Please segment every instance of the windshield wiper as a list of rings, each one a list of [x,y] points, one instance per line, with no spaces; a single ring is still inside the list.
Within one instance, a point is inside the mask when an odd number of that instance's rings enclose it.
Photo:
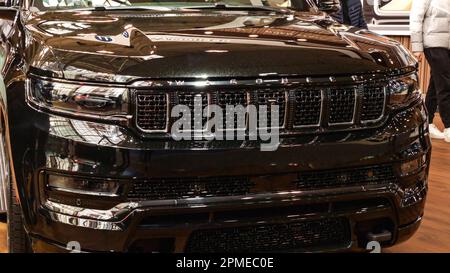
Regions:
[[[182,7],[182,9],[204,9],[217,10],[221,10],[242,11],[240,10],[249,11],[268,11],[280,13],[291,13],[292,11],[288,9],[270,7],[266,6],[259,6],[243,5],[239,6],[235,5],[228,5],[224,3],[215,3],[215,5],[201,6],[194,6]]]

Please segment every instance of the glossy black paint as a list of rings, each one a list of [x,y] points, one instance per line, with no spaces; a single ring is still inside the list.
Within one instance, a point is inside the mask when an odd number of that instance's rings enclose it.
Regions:
[[[397,44],[371,34],[364,35],[363,30],[351,30],[345,34],[347,41],[333,33],[339,27],[321,14],[314,15],[297,13],[296,16],[263,12],[241,12],[233,13],[209,11],[201,12],[162,12],[134,11],[130,13],[107,11],[101,12],[47,12],[43,14],[31,14],[24,29],[34,38],[26,42],[26,59],[29,66],[53,72],[57,76],[72,79],[97,80],[102,79],[114,82],[123,82],[146,78],[158,79],[177,78],[255,77],[266,74],[282,76],[314,76],[336,74],[335,68],[328,65],[332,63],[340,66],[339,74],[362,74],[384,72],[414,64],[404,52],[398,52]],[[100,42],[98,37],[112,37],[112,42]],[[58,31],[66,33],[60,35],[55,35]],[[363,32],[357,36],[352,32]]]
[[[227,202],[223,200],[212,204],[160,204],[156,206],[143,206],[127,215],[117,215],[108,220],[117,224],[123,231],[84,228],[77,222],[70,224],[59,223],[43,204],[39,178],[43,169],[72,174],[124,179],[131,183],[135,178],[245,175],[261,177],[267,176],[270,183],[276,184],[278,175],[309,170],[335,169],[388,163],[393,165],[416,156],[406,153],[413,143],[420,142],[423,148],[418,152],[429,160],[430,144],[426,130],[426,114],[420,101],[397,113],[392,113],[378,127],[366,130],[284,136],[276,152],[262,152],[251,146],[214,144],[198,141],[179,143],[164,138],[149,140],[120,125],[66,118],[38,111],[28,106],[25,101],[25,80],[30,74],[70,80],[98,82],[117,85],[128,85],[137,80],[161,81],[168,85],[175,80],[196,80],[263,79],[289,77],[310,78],[347,77],[374,75],[384,77],[415,69],[416,65],[407,52],[394,42],[363,30],[353,29],[337,24],[323,13],[278,14],[265,12],[192,11],[180,12],[123,11],[61,12],[33,13],[12,8],[0,9],[2,35],[2,53],[6,58],[2,68],[6,89],[0,100],[0,105],[7,105],[15,176],[28,232],[33,239],[34,251],[62,251],[68,241],[79,241],[85,251],[127,251],[136,240],[157,237],[172,237],[176,238],[175,251],[182,251],[190,232],[203,228],[252,224],[261,220],[272,221],[273,214],[259,219],[246,219],[232,224],[220,222],[181,225],[170,227],[158,226],[143,228],[139,226],[143,218],[156,215],[175,215],[255,208],[349,202],[374,198],[383,198],[389,201],[389,206],[372,208],[367,205],[353,210],[317,212],[307,218],[344,216],[349,218],[353,228],[364,221],[388,218],[392,221],[394,236],[387,246],[408,239],[417,228],[423,213],[425,198],[411,206],[401,207],[401,184],[421,183],[426,186],[428,164],[412,176],[399,179],[398,184],[372,188],[364,186],[325,193],[320,191],[287,195],[283,201],[272,197],[265,200]],[[351,244],[339,249],[364,249],[363,240],[354,234]],[[113,41],[103,42],[101,37],[113,37]],[[115,132],[114,137],[104,132]],[[77,29],[67,28],[77,24]]]

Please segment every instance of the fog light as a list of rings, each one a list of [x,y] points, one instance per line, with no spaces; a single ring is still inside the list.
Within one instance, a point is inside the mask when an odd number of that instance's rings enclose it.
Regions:
[[[113,197],[118,196],[120,185],[121,184],[117,181],[105,179],[97,179],[74,177],[57,175],[49,174],[47,177],[47,184],[50,189],[60,191],[71,193],[82,194],[86,195],[107,196]]]
[[[413,160],[401,163],[400,167],[401,173],[402,176],[406,176],[415,173],[420,170],[426,161],[426,155],[422,156]]]

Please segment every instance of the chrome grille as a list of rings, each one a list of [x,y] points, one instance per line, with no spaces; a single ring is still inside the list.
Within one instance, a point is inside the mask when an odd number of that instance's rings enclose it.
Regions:
[[[375,122],[383,119],[386,103],[386,85],[383,81],[374,83],[337,86],[311,86],[268,88],[257,89],[237,86],[224,88],[210,86],[198,92],[191,90],[178,91],[174,90],[161,91],[145,90],[136,90],[136,127],[145,133],[160,132],[169,128],[174,120],[169,120],[171,108],[175,105],[186,105],[191,112],[191,127],[186,131],[192,131],[194,127],[204,129],[208,126],[207,122],[208,118],[204,114],[199,124],[194,124],[196,115],[201,113],[194,113],[194,104],[195,98],[199,98],[202,104],[202,109],[210,104],[218,105],[225,110],[227,106],[254,105],[258,108],[264,105],[268,108],[267,124],[270,128],[271,121],[270,110],[274,104],[279,106],[279,125],[281,129],[281,133],[291,131],[295,132],[307,128],[318,128],[322,127],[326,130],[339,130],[345,128],[344,126],[361,127],[369,126],[369,122]],[[235,113],[234,122],[234,129],[247,129],[249,124],[246,118],[245,128],[237,123],[237,116]],[[226,111],[223,115],[223,125],[226,126]]]

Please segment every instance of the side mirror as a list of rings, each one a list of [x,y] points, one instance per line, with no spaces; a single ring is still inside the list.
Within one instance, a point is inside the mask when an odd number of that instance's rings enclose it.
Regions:
[[[341,7],[340,0],[315,0],[315,2],[319,10],[328,14],[332,14],[337,12],[341,10]]]

